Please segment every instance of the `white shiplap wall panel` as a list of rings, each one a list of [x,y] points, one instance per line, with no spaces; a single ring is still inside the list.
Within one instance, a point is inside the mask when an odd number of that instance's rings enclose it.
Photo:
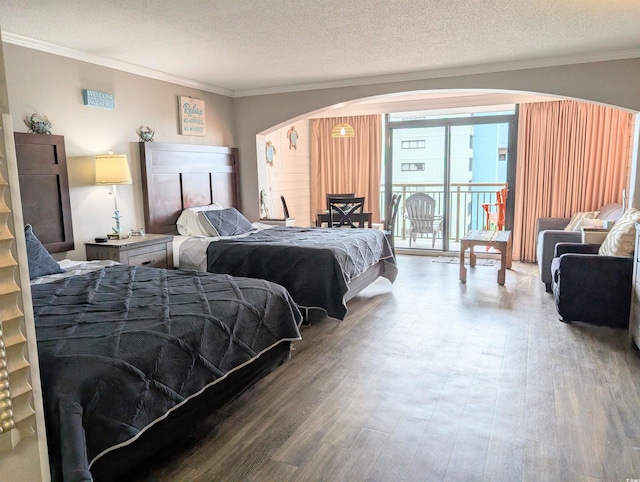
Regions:
[[[295,220],[295,226],[310,226],[315,223],[310,214],[310,165],[308,120],[301,120],[265,136],[265,143],[270,141],[277,151],[272,165],[267,165],[265,182],[261,183],[261,187],[266,188],[269,194],[270,202],[270,217],[279,218],[283,216],[282,206],[280,200],[281,195],[285,197],[290,214]],[[293,126],[298,134],[298,138],[295,149],[291,147],[287,134]]]

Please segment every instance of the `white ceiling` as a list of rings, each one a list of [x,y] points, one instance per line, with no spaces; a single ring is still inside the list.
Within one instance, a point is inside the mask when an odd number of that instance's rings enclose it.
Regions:
[[[85,60],[214,92],[235,96],[377,82],[382,80],[438,76],[453,72],[461,73],[622,58],[640,57],[640,0],[318,0],[59,0],[44,2],[37,0],[0,0],[0,27],[5,41]]]

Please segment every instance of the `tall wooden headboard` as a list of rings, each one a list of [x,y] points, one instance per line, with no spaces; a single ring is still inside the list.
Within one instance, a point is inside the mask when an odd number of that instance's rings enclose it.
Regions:
[[[74,243],[64,137],[60,135],[52,135],[16,132],[14,135],[24,222],[32,225],[34,233],[50,253],[59,253],[74,250]]]
[[[151,142],[139,142],[145,224],[145,230],[150,233],[163,234],[177,234],[176,222],[180,214],[185,208],[201,206],[217,202],[226,207],[240,208],[238,182],[238,152],[236,148]]]

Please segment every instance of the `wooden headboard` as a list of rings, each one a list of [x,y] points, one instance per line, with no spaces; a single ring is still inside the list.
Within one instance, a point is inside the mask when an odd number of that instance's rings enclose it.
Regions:
[[[24,223],[32,225],[34,233],[50,253],[58,253],[74,250],[74,244],[66,156],[64,136],[15,132],[14,136]]]
[[[240,208],[238,193],[238,152],[236,148],[151,142],[139,142],[143,200],[146,232],[160,234],[177,234],[176,221],[180,214],[185,208],[201,206],[217,202],[226,207]]]

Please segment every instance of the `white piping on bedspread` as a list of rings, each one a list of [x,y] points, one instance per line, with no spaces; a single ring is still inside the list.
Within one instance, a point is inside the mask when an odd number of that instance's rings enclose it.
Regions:
[[[292,342],[302,340],[301,336],[294,338],[284,338],[274,343],[261,351],[254,357],[228,371],[221,377],[212,382],[174,406],[162,415],[146,426],[141,429],[135,436],[125,441],[106,449],[94,457],[89,464],[89,469],[99,459],[106,454],[117,449],[131,444],[150,428],[161,421],[165,419],[174,411],[192,399],[202,394],[207,389],[223,380],[236,371],[253,362],[263,354],[278,345],[284,342]]]

